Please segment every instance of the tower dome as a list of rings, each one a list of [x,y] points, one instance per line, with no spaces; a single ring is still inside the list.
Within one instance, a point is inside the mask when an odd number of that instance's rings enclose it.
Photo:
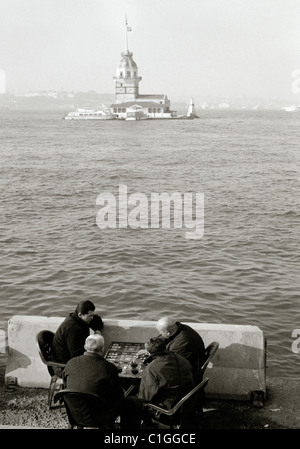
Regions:
[[[128,51],[127,52],[121,53],[122,57],[121,62],[120,60],[119,68],[123,68],[125,69],[129,68],[133,68],[137,69],[137,66],[135,62],[132,57],[133,55],[133,53]]]
[[[127,50],[126,52],[122,52],[121,55],[122,57],[116,71],[116,75],[117,77],[126,78],[137,78],[138,76],[138,69],[137,65],[133,59],[133,53]]]

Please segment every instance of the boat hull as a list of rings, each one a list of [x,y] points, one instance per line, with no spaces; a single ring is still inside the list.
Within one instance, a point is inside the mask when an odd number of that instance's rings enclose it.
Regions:
[[[96,110],[92,109],[87,109],[79,108],[75,111],[72,111],[65,115],[64,118],[66,120],[115,120],[116,116],[104,105],[102,105],[102,108]]]
[[[106,115],[100,116],[101,115],[97,116],[65,116],[64,119],[67,120],[116,120],[116,117],[112,116],[104,116]]]

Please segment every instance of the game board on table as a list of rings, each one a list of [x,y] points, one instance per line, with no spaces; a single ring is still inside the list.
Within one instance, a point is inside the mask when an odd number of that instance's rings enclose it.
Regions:
[[[119,342],[113,341],[109,347],[105,355],[105,359],[110,362],[115,364],[119,370],[121,376],[138,376],[142,373],[144,366],[143,362],[147,358],[147,354],[145,351],[144,343],[130,342]],[[143,353],[139,355],[137,352],[142,351]]]

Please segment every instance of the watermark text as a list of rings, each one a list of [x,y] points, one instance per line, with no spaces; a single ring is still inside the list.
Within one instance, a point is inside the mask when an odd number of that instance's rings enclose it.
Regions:
[[[156,229],[160,228],[165,229],[186,229],[185,235],[186,239],[199,239],[203,237],[204,231],[204,193],[197,193],[187,192],[183,194],[176,192],[170,194],[166,192],[159,193],[153,192],[148,196],[144,193],[139,192],[128,195],[128,190],[127,185],[120,185],[117,196],[110,192],[103,192],[99,194],[95,204],[101,207],[96,216],[96,220],[97,226],[101,229],[129,228],[134,229],[140,228],[145,229],[151,228]]]
[[[291,348],[293,353],[299,354],[300,352],[300,329],[294,329],[292,333],[292,338],[294,338],[295,339],[292,344]]]

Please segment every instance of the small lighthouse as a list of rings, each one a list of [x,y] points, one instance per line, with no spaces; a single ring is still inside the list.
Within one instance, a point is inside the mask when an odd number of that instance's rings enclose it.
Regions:
[[[196,113],[196,111],[193,98],[191,98],[190,101],[187,114],[187,117],[192,118],[199,118]]]

